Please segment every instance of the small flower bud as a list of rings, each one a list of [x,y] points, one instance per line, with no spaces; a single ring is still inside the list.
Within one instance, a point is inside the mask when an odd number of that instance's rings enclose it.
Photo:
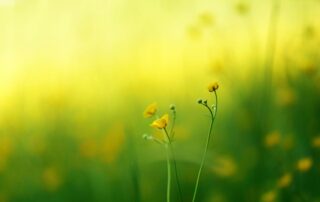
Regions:
[[[202,104],[203,100],[202,102],[202,99],[199,99],[197,100],[198,104]]]
[[[174,111],[176,108],[177,107],[173,104],[170,105],[170,110]]]
[[[151,135],[147,134],[143,134],[142,137],[144,140],[152,140],[153,138]]]
[[[209,92],[211,92],[215,91],[219,88],[219,84],[216,82],[209,84],[208,88]]]
[[[203,104],[207,105],[207,100],[203,100]]]

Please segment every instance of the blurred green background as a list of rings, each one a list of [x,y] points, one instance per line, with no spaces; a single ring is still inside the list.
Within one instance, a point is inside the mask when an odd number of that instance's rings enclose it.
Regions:
[[[198,201],[212,202],[257,201],[268,202],[291,201],[320,201],[320,20],[320,0],[276,0],[272,1],[244,0],[138,0],[134,1],[124,0],[111,1],[97,0],[0,0],[0,202],[139,201],[165,201],[166,185],[166,161],[163,147],[141,139],[144,133],[154,134],[160,132],[149,127],[153,119],[144,119],[142,113],[148,104],[157,102],[161,113],[169,112],[169,104],[174,103],[177,107],[176,139],[174,144],[184,201],[191,201],[192,193],[204,146],[209,120],[207,111],[196,103],[197,98],[207,98],[211,104],[214,98],[207,91],[207,85],[214,80],[219,82],[219,109],[206,163],[200,183]],[[173,186],[172,201],[178,201],[177,188]]]

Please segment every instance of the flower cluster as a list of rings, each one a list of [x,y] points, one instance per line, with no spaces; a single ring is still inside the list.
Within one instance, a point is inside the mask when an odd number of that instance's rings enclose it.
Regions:
[[[180,196],[180,201],[182,201],[182,194],[179,182],[179,180],[175,158],[174,152],[172,146],[174,131],[173,132],[175,122],[176,114],[176,107],[171,104],[170,109],[172,112],[172,123],[170,123],[171,128],[168,132],[167,128],[169,124],[169,115],[167,112],[160,117],[158,117],[149,125],[153,128],[162,130],[164,135],[164,139],[159,139],[153,135],[144,134],[143,137],[146,140],[150,140],[161,144],[165,146],[167,153],[168,180],[167,189],[167,201],[170,201],[171,171],[171,159],[172,157],[174,168],[175,173]],[[205,99],[199,99],[198,103],[204,106],[210,113],[211,121],[209,128],[209,132],[208,132],[206,144],[204,148],[204,154],[203,154],[200,166],[198,173],[192,200],[193,202],[195,201],[202,169],[204,165],[209,143],[212,135],[213,125],[217,112],[217,108],[218,100],[216,91],[219,87],[219,85],[216,81],[208,86],[208,91],[213,92],[215,100],[214,104],[210,108],[208,105],[208,101]],[[148,105],[145,110],[143,114],[145,118],[149,118],[155,116],[158,110],[156,102]],[[228,171],[227,175],[234,173],[234,167],[229,167],[232,169]],[[288,180],[284,179],[283,185]]]
[[[157,116],[158,108],[157,104],[155,103],[151,103],[153,104],[148,105],[144,111],[143,116],[146,118],[151,118],[155,116],[158,117],[150,124],[151,127],[156,129],[163,130],[164,134],[164,138],[159,139],[155,136],[154,135],[144,134],[143,137],[144,139],[149,140],[155,141],[155,142],[163,144],[170,144],[173,138],[173,132],[175,120],[176,113],[176,109],[175,105],[170,105],[169,109],[172,111],[172,123],[169,125],[171,126],[170,131],[167,130],[169,123],[169,114],[167,113],[164,114],[160,117]]]

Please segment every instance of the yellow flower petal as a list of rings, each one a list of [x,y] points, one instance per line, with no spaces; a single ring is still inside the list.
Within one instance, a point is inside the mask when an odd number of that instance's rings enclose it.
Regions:
[[[167,125],[169,121],[169,116],[170,115],[166,114],[164,115],[160,118],[154,121],[153,122],[150,126],[158,129],[164,129]]]
[[[208,88],[209,92],[211,92],[215,91],[219,88],[219,84],[216,82],[209,84]]]
[[[157,103],[153,103],[149,105],[148,105],[145,110],[143,114],[144,117],[147,118],[152,117],[157,111]]]
[[[160,118],[165,121],[166,125],[168,124],[169,120],[169,115],[167,114],[165,114]]]

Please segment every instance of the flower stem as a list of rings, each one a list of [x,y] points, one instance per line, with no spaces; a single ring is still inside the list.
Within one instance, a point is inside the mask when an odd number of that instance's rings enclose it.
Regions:
[[[168,146],[166,146],[167,158],[167,202],[170,202],[170,197],[171,181],[171,167],[170,152]]]
[[[170,133],[168,134],[171,138],[172,140],[174,137],[174,131],[176,116],[176,112],[174,109],[173,113],[172,124],[170,131]]]
[[[177,183],[179,194],[180,201],[183,202],[182,195],[182,193],[179,179],[178,175],[177,166],[176,162],[175,155],[174,151],[171,149],[171,151],[173,159],[173,163],[175,174],[175,178],[176,176]]]
[[[168,146],[169,152],[172,156],[174,169],[176,179],[179,192],[179,198],[181,202],[183,202],[182,195],[182,193],[179,179],[178,174],[176,161],[175,156],[175,154],[171,144],[171,139],[166,128],[164,128],[164,131],[168,140]],[[173,132],[172,128],[170,132],[172,135],[172,130]]]
[[[216,91],[214,91],[215,99],[215,109],[213,114],[213,112],[208,105],[204,104],[203,104],[209,111],[211,116],[211,120],[209,129],[205,146],[205,149],[202,158],[199,170],[197,176],[196,184],[195,187],[192,202],[195,202],[196,196],[198,189],[201,173],[203,168],[207,153],[209,144],[211,137],[213,126],[213,125],[217,112],[218,101]]]

